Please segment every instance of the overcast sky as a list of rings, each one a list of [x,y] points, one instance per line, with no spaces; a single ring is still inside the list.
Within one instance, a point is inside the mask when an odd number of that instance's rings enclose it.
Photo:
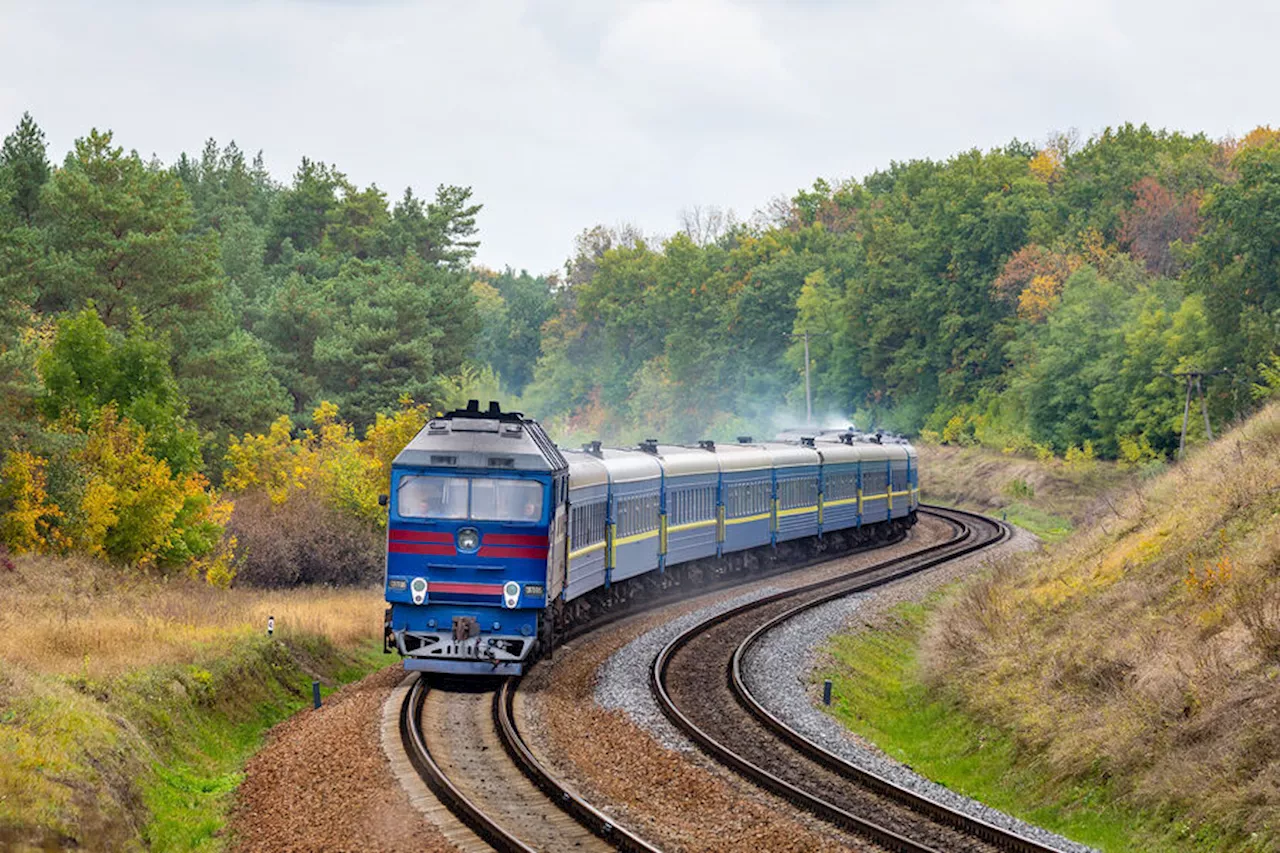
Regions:
[[[738,2],[731,0],[576,0],[436,2],[35,2],[0,0],[0,121],[7,132],[28,109],[47,132],[54,160],[91,127],[113,129],[118,143],[169,162],[212,137],[263,153],[274,175],[287,180],[303,155],[334,163],[360,185],[375,183],[395,198],[407,184],[428,195],[438,183],[469,184],[482,204],[479,262],[545,272],[561,268],[578,231],[597,223],[633,222],[652,235],[676,231],[682,207],[719,205],[744,216],[820,177],[861,176],[896,159],[935,157],[1077,127],[1083,136],[1126,120],[1222,136],[1278,121],[1275,54],[1280,4],[1133,0]]]

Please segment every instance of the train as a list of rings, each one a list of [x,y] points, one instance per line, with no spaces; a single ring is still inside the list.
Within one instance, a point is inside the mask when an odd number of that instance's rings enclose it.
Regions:
[[[595,441],[578,450],[560,449],[534,419],[471,399],[466,407],[430,420],[393,460],[387,496],[384,651],[400,653],[405,669],[463,676],[518,676],[576,626],[645,595],[685,591],[692,595],[730,574],[796,565],[821,555],[892,540],[914,525],[920,497],[917,452],[904,440],[843,430],[791,430],[765,442],[743,435],[734,443],[665,444],[649,439],[632,448],[608,448]]]

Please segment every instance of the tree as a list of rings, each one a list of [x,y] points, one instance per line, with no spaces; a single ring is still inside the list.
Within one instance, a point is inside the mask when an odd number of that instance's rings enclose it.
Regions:
[[[0,164],[0,452],[15,446],[22,434],[29,431],[33,424],[33,401],[38,390],[34,367],[35,338],[31,328],[38,322],[32,306],[37,278],[34,271],[43,254],[42,234],[38,230],[23,224],[18,210],[9,203],[13,193],[12,170]]]
[[[157,338],[137,320],[127,333],[106,326],[92,306],[58,320],[55,337],[49,347],[41,353],[38,364],[44,390],[38,403],[50,422],[70,422],[76,429],[87,430],[98,419],[104,406],[113,405],[120,415],[143,429],[148,453],[166,461],[174,472],[196,471],[201,461],[198,433],[191,429],[186,419],[187,407],[171,370],[165,341]]]
[[[194,213],[181,183],[172,172],[147,168],[135,152],[125,155],[122,148],[112,145],[112,134],[95,131],[75,142],[75,148],[51,180],[44,197],[49,223],[46,231],[49,253],[41,268],[36,306],[45,314],[79,309],[92,302],[108,326],[129,328],[138,316],[151,328],[168,334],[178,355],[185,351],[185,330],[193,316],[207,310],[219,287],[216,235],[193,235]]]
[[[1047,443],[1061,452],[1074,445],[1113,439],[1103,422],[1098,405],[1099,398],[1113,398],[1123,349],[1122,328],[1131,315],[1131,306],[1120,286],[1099,277],[1094,268],[1085,266],[1071,276],[1064,290],[1061,307],[1052,314],[1034,337],[1023,345],[1023,361],[1028,367],[1019,385],[1025,404],[1030,432],[1035,440]]]
[[[408,189],[393,211],[392,238],[398,254],[412,251],[423,261],[429,264],[437,264],[459,270],[464,269],[473,256],[479,243],[471,238],[477,233],[476,218],[483,206],[469,203],[472,193],[470,188],[447,185],[439,185],[433,203],[425,204]]]
[[[555,303],[550,281],[544,277],[535,277],[523,270],[518,274],[509,268],[499,274],[491,274],[472,284],[480,314],[481,330],[477,340],[476,356],[478,361],[491,365],[498,373],[505,387],[519,395],[532,379],[535,364],[541,352],[542,328],[555,311]]]
[[[1189,277],[1196,290],[1204,295],[1205,312],[1216,341],[1214,365],[1242,372],[1235,378],[1248,382],[1250,366],[1265,362],[1280,343],[1275,327],[1280,317],[1280,219],[1275,214],[1280,208],[1280,142],[1242,148],[1232,161],[1239,178],[1208,193],[1202,210],[1205,218],[1204,234],[1195,246]]]
[[[320,247],[332,216],[340,205],[340,193],[345,194],[352,189],[345,175],[333,166],[304,157],[294,175],[292,184],[277,196],[271,218],[270,260],[278,260],[286,241],[298,252]]]
[[[375,184],[363,191],[350,190],[346,193],[335,209],[330,212],[325,237],[327,250],[363,259],[386,254],[386,248],[390,240],[388,229],[391,219],[386,203],[386,196]]]
[[[1201,198],[1197,191],[1181,198],[1162,185],[1157,179],[1147,176],[1133,187],[1136,197],[1134,204],[1122,214],[1120,240],[1134,255],[1142,260],[1153,275],[1172,276],[1178,271],[1178,262],[1172,250],[1173,244],[1180,241],[1189,246],[1200,230],[1201,220],[1199,213]]]
[[[47,159],[47,147],[44,134],[29,113],[24,112],[19,124],[11,134],[5,138],[0,151],[0,166],[8,172],[11,192],[10,204],[25,225],[33,225],[40,202],[40,194],[50,175],[50,165]]]

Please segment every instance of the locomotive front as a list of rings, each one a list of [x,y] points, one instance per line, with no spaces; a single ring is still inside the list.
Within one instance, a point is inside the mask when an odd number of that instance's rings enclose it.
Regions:
[[[491,403],[485,412],[474,399],[467,407],[430,421],[393,461],[390,484],[385,591],[388,604],[384,637],[404,658],[405,669],[446,673],[517,675],[548,629],[541,611],[560,593],[563,581],[567,463],[536,422]]]

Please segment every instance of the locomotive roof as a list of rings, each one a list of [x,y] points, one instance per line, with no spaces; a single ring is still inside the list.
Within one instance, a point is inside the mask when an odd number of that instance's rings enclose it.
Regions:
[[[562,471],[566,465],[565,459],[550,441],[537,423],[517,413],[501,412],[496,404],[491,403],[488,412],[480,412],[477,401],[471,401],[466,410],[459,410],[429,421],[395,458],[393,464],[399,466],[483,469],[498,472],[505,470],[540,471]]]

